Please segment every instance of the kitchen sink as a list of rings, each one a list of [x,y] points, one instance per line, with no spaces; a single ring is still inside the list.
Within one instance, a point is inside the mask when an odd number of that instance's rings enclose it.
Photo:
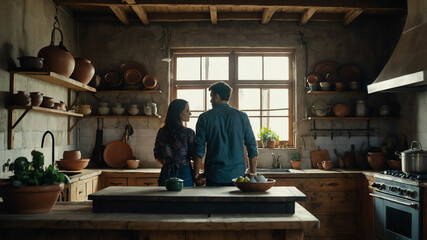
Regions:
[[[257,169],[255,170],[259,173],[270,172],[290,172],[289,169],[281,169],[278,168],[274,169]]]

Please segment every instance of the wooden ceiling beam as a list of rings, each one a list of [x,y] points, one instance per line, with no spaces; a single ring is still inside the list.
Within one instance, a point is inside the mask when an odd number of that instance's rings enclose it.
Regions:
[[[308,8],[303,14],[300,21],[300,25],[304,25],[310,20],[317,10],[317,8]]]
[[[149,25],[148,15],[144,8],[142,6],[134,5],[136,4],[135,0],[123,0],[121,1],[125,1],[133,10],[137,15],[138,17],[144,25]]]
[[[262,15],[262,18],[261,23],[264,24],[268,24],[270,21],[275,12],[276,12],[277,8],[264,8]]]
[[[129,25],[130,23],[129,19],[125,11],[120,7],[114,6],[110,6],[110,8],[121,22],[125,25]]]
[[[217,8],[214,6],[210,6],[210,15],[211,23],[213,24],[217,24],[218,19],[217,18]]]
[[[349,24],[360,15],[363,11],[362,9],[353,9],[351,10],[345,14],[344,19],[344,25],[348,25]]]

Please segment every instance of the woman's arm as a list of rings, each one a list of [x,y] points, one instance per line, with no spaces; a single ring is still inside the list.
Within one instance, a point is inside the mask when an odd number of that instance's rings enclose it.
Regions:
[[[161,166],[165,165],[163,164],[165,163],[163,158],[156,158],[156,160],[160,165]]]

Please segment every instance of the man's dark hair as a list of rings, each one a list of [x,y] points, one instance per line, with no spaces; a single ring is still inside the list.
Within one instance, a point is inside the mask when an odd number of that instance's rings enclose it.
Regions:
[[[209,87],[209,91],[211,91],[213,95],[217,94],[220,96],[221,100],[228,101],[229,101],[231,95],[232,89],[227,83],[223,82],[218,82],[213,84]]]

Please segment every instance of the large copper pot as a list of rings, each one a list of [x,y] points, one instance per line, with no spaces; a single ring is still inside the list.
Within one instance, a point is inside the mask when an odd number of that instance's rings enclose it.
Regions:
[[[70,77],[73,72],[75,65],[75,61],[73,57],[66,48],[63,44],[63,36],[62,32],[59,28],[55,27],[54,28],[51,35],[51,41],[50,45],[43,48],[38,52],[38,57],[44,58],[44,61],[42,71],[53,72],[57,73],[66,77]],[[55,30],[57,30],[60,32],[61,38],[59,45],[55,46],[54,44],[55,36]]]
[[[80,58],[75,58],[75,67],[71,77],[72,78],[84,84],[88,84],[91,80],[94,75],[95,71],[94,67],[92,66],[91,61],[86,59]]]

